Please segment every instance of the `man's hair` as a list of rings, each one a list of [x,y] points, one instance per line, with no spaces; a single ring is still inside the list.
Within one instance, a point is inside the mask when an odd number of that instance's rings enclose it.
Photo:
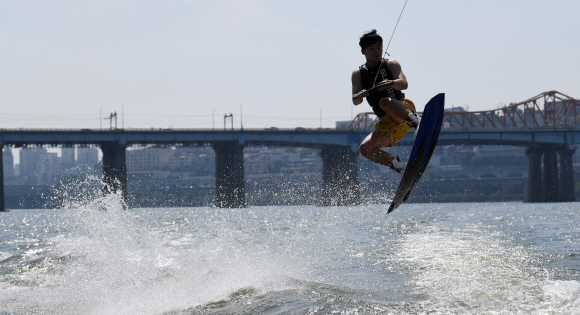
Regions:
[[[361,49],[365,49],[368,45],[378,44],[382,45],[383,41],[382,37],[377,33],[376,29],[372,29],[372,30],[366,33],[361,37],[360,38],[359,44],[361,48]]]

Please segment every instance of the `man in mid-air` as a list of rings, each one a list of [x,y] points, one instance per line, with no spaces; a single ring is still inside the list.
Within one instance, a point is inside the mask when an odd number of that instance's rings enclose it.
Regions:
[[[399,63],[395,60],[383,58],[383,39],[374,29],[361,37],[359,43],[362,52],[367,62],[353,71],[352,78],[353,105],[360,105],[365,97],[379,119],[373,132],[367,136],[359,146],[359,150],[362,155],[373,162],[386,166],[399,173],[403,172],[407,164],[398,157],[380,149],[391,146],[404,137],[411,128],[418,128],[420,121],[415,112],[415,107],[412,101],[405,99],[405,95],[401,91],[408,88],[408,83]],[[371,94],[368,90],[382,83],[388,83],[392,85],[378,88],[376,92]]]

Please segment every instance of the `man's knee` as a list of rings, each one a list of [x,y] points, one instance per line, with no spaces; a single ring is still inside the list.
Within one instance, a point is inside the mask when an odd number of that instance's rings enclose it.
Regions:
[[[364,142],[359,145],[359,152],[365,157],[367,157],[373,154],[375,149],[374,147],[367,143]]]
[[[368,157],[376,153],[377,147],[369,143],[365,142],[364,142],[359,145],[358,150],[362,156],[367,157]]]
[[[379,105],[381,108],[386,107],[387,107],[391,106],[394,99],[393,99],[389,97],[384,97],[379,100]]]

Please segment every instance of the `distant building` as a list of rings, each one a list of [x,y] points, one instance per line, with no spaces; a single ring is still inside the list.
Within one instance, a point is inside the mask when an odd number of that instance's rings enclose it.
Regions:
[[[75,149],[77,150],[76,164],[90,166],[94,166],[98,164],[98,150],[93,148],[79,148]]]
[[[245,160],[244,162],[247,173],[276,173],[311,172],[316,171],[321,167],[322,161],[316,150],[305,148],[253,148],[245,150],[244,154]]]
[[[22,178],[22,183],[33,184],[46,184],[51,182],[58,178],[61,171],[60,163],[57,153],[48,153],[46,149],[42,148],[24,148],[20,150],[19,176]]]
[[[36,184],[46,184],[52,182],[58,178],[61,171],[61,167],[59,161],[57,153],[47,153],[44,155],[40,156],[40,162],[38,172],[38,176],[36,176]]]
[[[452,106],[452,108],[448,108],[444,109],[444,112],[464,112],[466,111],[463,107],[459,106],[455,107],[457,106]]]
[[[47,150],[43,148],[24,148],[20,150],[20,176],[31,176],[40,174],[40,169],[41,161],[44,161],[46,158]]]
[[[352,121],[348,120],[350,121],[336,121],[335,124],[335,128],[338,129],[342,130],[347,129],[347,128]]]
[[[127,171],[129,172],[151,170],[159,170],[164,169],[169,167],[169,163],[170,157],[174,154],[174,150],[170,149],[160,148],[149,148],[145,149],[127,150],[126,155]]]
[[[169,157],[169,168],[173,170],[182,169],[186,168],[198,174],[204,174],[215,170],[215,154],[211,148],[179,148],[175,149],[173,154]]]
[[[14,160],[11,149],[9,148],[4,148],[2,153],[3,157],[3,173],[5,178],[11,178],[15,176],[14,165]]]
[[[62,148],[61,151],[61,158],[60,163],[63,168],[70,168],[74,166],[75,164],[75,149],[73,148]]]

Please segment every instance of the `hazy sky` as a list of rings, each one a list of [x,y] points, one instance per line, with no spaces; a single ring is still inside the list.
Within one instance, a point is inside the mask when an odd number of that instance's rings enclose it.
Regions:
[[[245,1],[25,1],[1,0],[0,8],[0,128],[97,128],[109,126],[109,121],[98,119],[117,111],[119,127],[132,128],[223,128],[225,113],[234,113],[234,127],[239,128],[241,110],[244,128],[281,127],[320,127],[333,127],[336,120],[349,120],[353,114],[371,110],[367,103],[352,107],[350,75],[364,61],[357,40],[366,31],[376,27],[387,43],[405,0],[359,1],[303,1],[299,0]],[[487,1],[455,0],[441,1],[409,0],[389,49],[392,58],[400,62],[410,84],[406,94],[421,109],[435,93],[446,92],[447,107],[468,105],[470,110],[492,109],[507,103],[521,101],[548,90],[556,90],[580,99],[580,1],[497,0]]]

